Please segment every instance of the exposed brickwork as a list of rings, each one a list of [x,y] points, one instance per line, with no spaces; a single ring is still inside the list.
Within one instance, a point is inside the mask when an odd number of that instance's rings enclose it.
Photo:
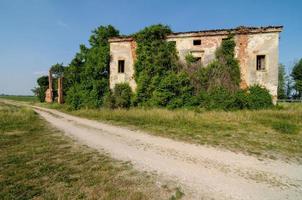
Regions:
[[[137,56],[136,55],[136,51],[137,45],[136,41],[132,40],[134,41],[131,41],[131,52],[134,63],[135,61]]]
[[[63,104],[64,103],[63,92],[63,77],[59,78],[58,79],[58,99],[57,99],[59,104]]]
[[[45,101],[45,102],[52,103],[53,101],[53,86],[52,88],[53,80],[51,71],[49,71],[49,77],[48,75],[49,83],[49,87],[46,92]]]
[[[240,65],[241,77],[241,81],[240,86],[242,89],[246,89],[248,86],[247,82],[248,78],[248,68],[247,61],[249,58],[249,56],[247,52],[246,52],[248,44],[248,35],[246,34],[238,34],[236,38],[237,57],[237,58],[239,61]]]

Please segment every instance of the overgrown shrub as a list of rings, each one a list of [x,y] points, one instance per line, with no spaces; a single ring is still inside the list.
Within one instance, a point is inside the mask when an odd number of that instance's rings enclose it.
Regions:
[[[179,73],[171,72],[168,74],[161,80],[160,81],[158,86],[154,91],[151,99],[152,105],[171,108],[177,108],[185,106],[190,106],[195,103],[191,101],[195,100],[194,99],[193,96],[193,91],[194,93],[193,87],[190,83],[190,80],[187,74],[183,72]]]
[[[234,109],[245,109],[249,108],[250,101],[249,98],[249,94],[247,90],[238,90],[234,95],[234,96],[231,108]]]
[[[272,97],[267,89],[258,85],[253,85],[255,86],[251,86],[248,90],[248,100],[249,98],[248,107],[250,109],[257,109],[268,108],[273,106],[272,101]]]
[[[197,73],[199,77],[199,83],[202,89],[207,90],[205,91],[216,90],[217,88],[224,87],[229,91],[234,93],[239,90],[240,78],[240,74],[239,61],[236,59],[234,54],[235,50],[235,42],[231,34],[227,39],[223,40],[220,47],[216,51],[215,56],[215,60],[211,62],[208,66],[199,69]]]
[[[37,79],[37,81],[38,87],[34,87],[36,88],[32,89],[33,93],[37,96],[40,102],[44,102],[45,100],[46,94],[46,90],[47,90],[49,85],[48,76],[42,76]]]
[[[177,63],[176,65],[178,59],[176,50],[175,43],[166,41],[166,35],[172,32],[169,27],[160,24],[147,27],[134,35],[134,37],[137,43],[137,50],[136,48],[137,59],[135,63],[135,79],[137,84],[137,88],[135,100],[135,103],[139,105],[149,105],[153,102],[149,102],[153,97],[154,92],[157,87],[159,87],[160,83],[170,72],[177,71]]]
[[[66,98],[65,101],[72,109],[78,109],[82,107],[83,105],[83,97],[81,87],[79,84],[75,84],[71,86],[67,92]]]
[[[103,98],[103,105],[105,108],[109,108],[111,109],[115,108],[115,99],[111,91],[110,91],[106,93]]]
[[[129,108],[131,105],[132,90],[131,89],[129,85],[130,84],[124,83],[120,83],[122,84],[116,84],[115,86],[113,95],[114,99],[114,103],[115,107],[122,108]]]
[[[261,86],[256,85],[244,90],[239,90],[234,93],[229,91],[223,87],[218,87],[207,92],[205,91],[201,91],[198,96],[198,101],[200,106],[209,109],[221,109],[225,110],[248,109],[257,109],[268,108],[272,106],[272,98],[267,89],[261,87]]]
[[[198,97],[200,104],[201,107],[204,107],[208,109],[222,109],[227,110],[232,108],[234,100],[234,95],[227,90],[226,88],[222,87],[218,87],[210,90],[209,92],[203,91],[200,92]]]

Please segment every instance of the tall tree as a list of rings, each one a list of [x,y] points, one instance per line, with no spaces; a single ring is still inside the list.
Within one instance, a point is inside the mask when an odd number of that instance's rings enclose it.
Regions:
[[[80,51],[72,61],[66,71],[66,75],[68,79],[68,89],[66,98],[66,102],[70,104],[73,108],[88,107],[98,107],[102,104],[102,100],[105,93],[109,91],[109,79],[108,75],[109,67],[110,59],[109,44],[108,39],[119,35],[119,31],[109,24],[108,26],[101,26],[92,31],[92,34],[89,40],[90,48],[88,48],[83,45],[80,46]]]
[[[50,69],[50,71],[51,71],[54,78],[58,78],[62,77],[64,72],[64,68],[63,63],[57,63],[53,65],[52,65]]]
[[[291,74],[292,77],[295,83],[294,84],[294,88],[296,91],[296,95],[298,98],[302,98],[302,59],[300,59],[294,66],[293,70]]]
[[[283,64],[279,64],[278,79],[278,92],[277,90],[278,95],[278,99],[286,99],[287,97],[285,89],[286,85],[285,86],[286,82],[285,83],[286,79],[285,66]]]

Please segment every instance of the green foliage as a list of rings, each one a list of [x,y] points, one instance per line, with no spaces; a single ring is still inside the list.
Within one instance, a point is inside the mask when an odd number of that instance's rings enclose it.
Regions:
[[[227,39],[223,40],[220,47],[216,51],[215,55],[216,59],[212,62],[205,68],[201,68],[199,72],[198,71],[200,82],[201,88],[207,91],[214,90],[221,87],[227,88],[226,89],[231,92],[235,92],[239,89],[240,79],[240,72],[239,63],[237,59],[235,59],[234,55],[235,45],[236,45],[232,35],[230,35]]]
[[[114,103],[115,107],[122,108],[129,108],[131,104],[132,91],[129,85],[130,84],[124,83],[120,83],[122,84],[116,84],[115,86],[113,95],[114,99]]]
[[[268,90],[265,88],[258,85],[253,85],[255,86],[250,87],[248,91],[249,95],[248,96],[249,101],[248,108],[251,109],[255,109],[268,108],[273,106],[272,102],[272,98]]]
[[[177,63],[176,65],[178,59],[175,44],[176,43],[165,41],[166,35],[172,32],[169,27],[160,24],[147,27],[134,35],[134,37],[137,43],[137,59],[135,63],[135,79],[137,83],[137,92],[135,100],[135,103],[141,105],[150,105],[150,101],[153,97],[153,93],[158,86],[160,85],[160,81],[172,71],[177,71]]]
[[[106,93],[103,98],[103,105],[105,108],[109,108],[111,109],[115,108],[115,100],[114,96],[111,91],[110,91]]]
[[[197,58],[195,57],[190,53],[186,55],[185,58],[187,64],[191,64],[196,62],[197,60]]]
[[[65,71],[64,75],[65,79],[64,82],[64,86],[66,93],[66,103],[77,109],[83,107],[95,108],[101,106],[103,102],[103,98],[105,94],[109,92],[109,77],[108,77],[110,58],[108,38],[118,36],[119,33],[113,26],[109,25],[107,26],[101,26],[94,30],[89,40],[91,48],[87,48],[85,45],[80,45],[80,52],[76,54],[75,58],[71,62]]]
[[[246,90],[238,90],[234,93],[230,91],[223,87],[218,87],[209,91],[209,92],[202,91],[199,93],[198,100],[200,106],[209,109],[231,110],[238,109],[256,109],[267,108],[272,107],[272,98],[268,90],[258,85],[254,85]]]
[[[63,76],[64,72],[64,68],[63,63],[59,64],[59,63],[56,64],[51,66],[50,70],[54,78],[59,78]]]
[[[278,99],[286,99],[287,97],[285,89],[286,85],[285,80],[286,82],[285,66],[283,64],[279,64],[278,79]]]
[[[248,90],[239,90],[234,94],[233,99],[232,106],[230,106],[234,109],[245,109],[249,108],[250,104],[250,97],[249,99],[250,92],[249,94]]]
[[[40,102],[44,102],[45,101],[46,91],[48,89],[49,83],[48,76],[42,76],[37,79],[37,81],[38,87],[36,87],[32,90],[34,93],[38,98]]]
[[[158,106],[172,108],[177,108],[185,106],[190,106],[195,103],[192,101],[194,100],[193,95],[194,90],[191,84],[190,85],[190,80],[187,74],[183,72],[179,73],[171,72],[165,76],[160,82],[158,86],[154,91],[152,96],[151,101],[153,105]]]
[[[292,71],[291,75],[295,82],[294,87],[297,93],[297,95],[295,95],[299,98],[302,98],[302,59],[300,59],[299,62],[296,63]]]
[[[83,97],[81,88],[80,84],[75,83],[77,84],[72,85],[67,92],[66,98],[65,101],[72,109],[78,109],[82,107],[83,105]]]
[[[198,99],[200,103],[201,106],[206,108],[209,109],[222,109],[226,110],[231,109],[232,105],[232,104],[234,101],[233,95],[225,88],[223,87],[212,88],[209,92],[201,91],[199,94]]]

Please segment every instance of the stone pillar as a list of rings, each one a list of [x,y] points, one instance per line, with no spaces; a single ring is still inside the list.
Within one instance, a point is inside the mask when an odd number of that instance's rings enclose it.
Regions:
[[[64,103],[63,94],[63,77],[59,77],[61,78],[58,78],[58,104],[63,104]]]
[[[49,87],[46,91],[45,101],[48,103],[52,103],[53,101],[53,95],[52,80],[52,74],[50,70],[49,72],[49,77],[48,75],[49,81]]]

